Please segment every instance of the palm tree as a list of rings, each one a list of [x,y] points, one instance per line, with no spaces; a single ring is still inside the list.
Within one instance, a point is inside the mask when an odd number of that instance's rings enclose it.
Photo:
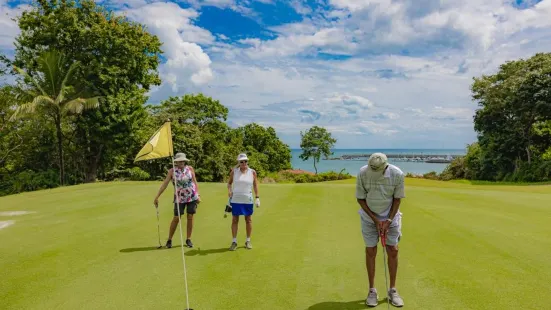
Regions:
[[[43,52],[37,60],[38,68],[34,77],[29,74],[20,68],[14,67],[17,72],[23,76],[23,84],[19,86],[19,98],[23,104],[19,105],[10,119],[14,120],[25,114],[41,113],[48,116],[54,121],[56,129],[58,148],[60,176],[60,184],[63,185],[65,176],[63,156],[63,137],[61,125],[63,118],[69,115],[81,114],[83,110],[97,108],[99,105],[99,97],[89,97],[85,95],[86,89],[83,83],[74,80],[74,75],[80,63],[76,61],[68,61],[63,54],[55,50]]]

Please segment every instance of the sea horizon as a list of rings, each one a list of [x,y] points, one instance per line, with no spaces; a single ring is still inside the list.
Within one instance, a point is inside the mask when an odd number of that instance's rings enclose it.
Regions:
[[[466,148],[373,148],[333,148],[331,158],[337,158],[345,155],[370,154],[376,152],[381,152],[390,155],[409,155],[414,154],[433,155],[441,157],[445,157],[449,155],[466,155]],[[367,158],[359,159],[333,159],[327,160],[322,157],[316,165],[318,169],[318,173],[330,171],[339,172],[344,169],[344,171],[354,175],[358,172],[361,167],[367,164]],[[389,158],[389,163],[395,165],[401,169],[404,173],[421,174],[432,172],[441,173],[447,167],[449,163],[432,163],[408,161],[401,161],[394,158]],[[292,157],[291,162],[293,169],[315,172],[312,158],[305,162],[299,158],[302,151],[300,148],[290,148]]]

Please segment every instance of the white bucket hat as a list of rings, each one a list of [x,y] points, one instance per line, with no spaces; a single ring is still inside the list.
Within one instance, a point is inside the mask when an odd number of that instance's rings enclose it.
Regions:
[[[369,157],[368,162],[369,169],[375,172],[381,172],[388,164],[388,160],[386,155],[382,153],[374,153]]]
[[[186,154],[182,153],[177,153],[174,158],[174,161],[177,162],[183,161],[188,162],[189,162],[189,160],[186,156]]]
[[[240,153],[242,154],[239,154],[237,158],[237,162],[244,161],[242,160],[248,161],[248,158],[246,154],[244,153]]]

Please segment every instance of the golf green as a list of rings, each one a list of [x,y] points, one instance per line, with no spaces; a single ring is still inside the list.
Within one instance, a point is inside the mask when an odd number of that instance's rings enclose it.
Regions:
[[[180,232],[176,231],[173,249],[158,249],[157,218],[152,202],[161,182],[94,183],[92,184],[28,193],[0,198],[0,302],[2,309],[185,309],[186,301]],[[299,309],[307,310],[364,309],[368,286],[357,204],[354,195],[354,180],[311,184],[264,184],[260,186],[261,208],[254,208],[252,250],[245,249],[245,222],[240,222],[237,252],[228,251],[231,241],[231,217],[223,218],[224,206],[227,200],[225,184],[199,184],[203,201],[198,208],[193,235],[194,249],[185,248],[190,307],[196,310],[217,309]],[[406,199],[402,201],[403,225],[397,286],[407,309],[549,309],[548,294],[551,290],[551,224],[551,186],[513,186],[479,185],[409,179],[406,183]],[[160,209],[161,243],[165,244],[172,215],[170,187],[161,198]],[[382,252],[378,251],[376,284],[381,302],[377,308],[386,308]],[[31,213],[14,215],[13,211],[26,211]]]

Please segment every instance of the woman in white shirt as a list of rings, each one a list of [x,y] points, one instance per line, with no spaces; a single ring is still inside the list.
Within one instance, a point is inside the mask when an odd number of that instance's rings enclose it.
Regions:
[[[239,216],[245,216],[247,238],[244,246],[248,249],[252,249],[251,241],[250,240],[252,230],[252,226],[253,202],[252,189],[253,187],[256,195],[256,207],[260,206],[257,177],[256,171],[248,166],[248,158],[246,154],[243,153],[238,155],[237,160],[239,165],[231,170],[228,182],[228,195],[230,199],[230,204],[232,208],[232,234],[233,238],[230,250],[233,251],[237,249],[237,235],[239,219]]]

